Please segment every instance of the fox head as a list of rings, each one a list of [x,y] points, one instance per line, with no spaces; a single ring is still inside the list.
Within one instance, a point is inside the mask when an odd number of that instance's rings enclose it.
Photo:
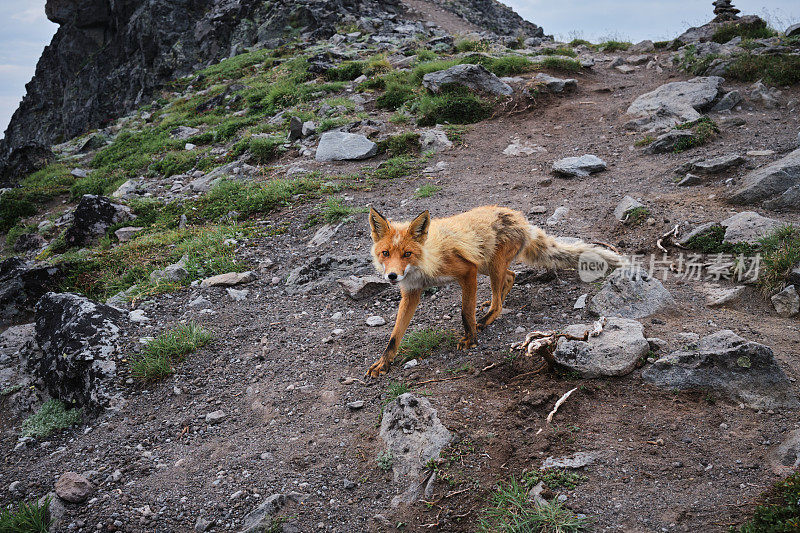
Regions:
[[[427,210],[410,222],[400,223],[391,222],[371,207],[369,215],[369,222],[373,244],[372,251],[373,261],[378,271],[382,273],[385,279],[393,283],[398,283],[404,279],[422,259],[423,246],[427,238],[430,224],[430,216]]]

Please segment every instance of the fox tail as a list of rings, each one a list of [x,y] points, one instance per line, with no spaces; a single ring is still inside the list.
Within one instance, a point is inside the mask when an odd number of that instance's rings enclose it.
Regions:
[[[548,234],[536,226],[530,225],[528,229],[528,235],[519,255],[519,259],[532,266],[550,269],[578,267],[582,255],[586,253],[585,259],[595,261],[598,257],[604,261],[613,268],[624,265],[624,258],[617,253],[609,249],[580,241],[567,243],[559,240]]]

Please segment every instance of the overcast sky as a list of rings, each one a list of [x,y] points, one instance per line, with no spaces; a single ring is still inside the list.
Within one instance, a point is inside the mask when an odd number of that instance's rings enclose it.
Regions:
[[[637,41],[644,39],[664,40],[675,36],[691,25],[699,25],[711,19],[713,8],[710,0],[664,0],[656,1],[632,0],[503,0],[525,18],[543,27],[546,33],[565,40],[579,37],[594,41],[610,38]],[[0,131],[4,131],[25,90],[24,86],[31,78],[42,50],[49,42],[57,26],[47,20],[44,14],[45,0],[0,0]],[[791,22],[800,22],[800,0],[734,0],[734,4],[745,13],[754,13],[766,17],[776,28],[783,30]]]

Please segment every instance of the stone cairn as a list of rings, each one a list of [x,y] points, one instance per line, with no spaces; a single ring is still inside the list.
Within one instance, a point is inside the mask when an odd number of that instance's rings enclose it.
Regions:
[[[734,20],[738,18],[737,14],[741,12],[733,6],[731,0],[717,0],[713,2],[714,7],[714,13],[716,16],[715,21],[719,21]]]

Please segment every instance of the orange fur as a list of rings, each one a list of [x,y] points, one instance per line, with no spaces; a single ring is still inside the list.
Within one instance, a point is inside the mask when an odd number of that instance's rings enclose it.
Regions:
[[[426,211],[410,222],[391,222],[374,209],[370,209],[369,222],[373,241],[372,256],[376,269],[389,281],[400,285],[402,297],[395,326],[384,355],[368,369],[368,376],[376,377],[387,371],[419,302],[421,292],[424,288],[450,281],[458,282],[462,290],[462,320],[466,333],[459,343],[460,349],[475,345],[477,330],[490,324],[501,314],[503,301],[511,289],[515,276],[508,266],[517,258],[534,266],[553,268],[575,266],[581,253],[592,250],[612,265],[621,265],[621,257],[608,250],[580,242],[568,244],[559,241],[529,223],[521,212],[498,206],[483,206],[448,218],[432,219]],[[477,322],[475,316],[478,273],[490,276],[492,296],[488,313]]]

